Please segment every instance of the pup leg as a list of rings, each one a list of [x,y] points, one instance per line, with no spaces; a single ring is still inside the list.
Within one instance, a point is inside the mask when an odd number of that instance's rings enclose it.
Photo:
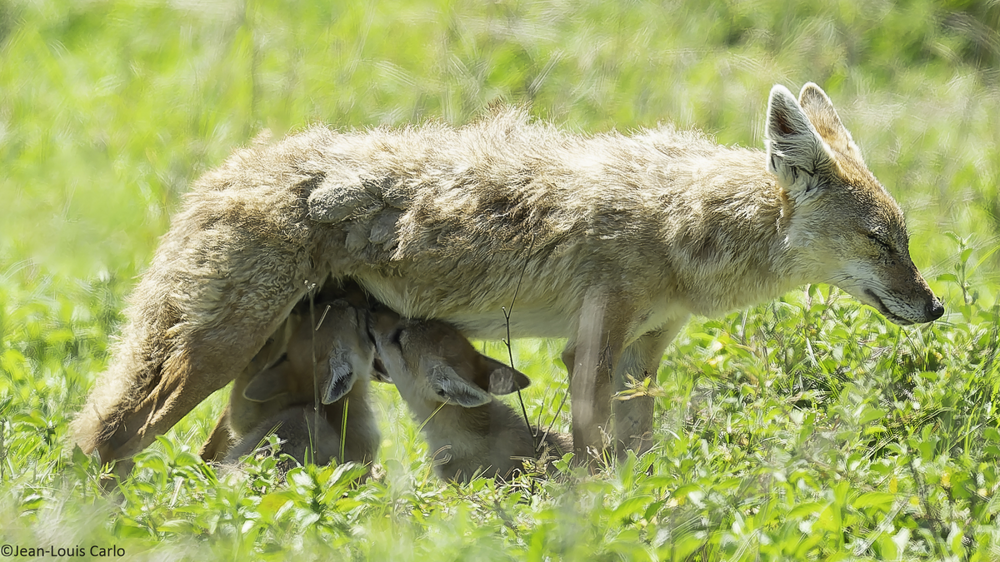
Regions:
[[[667,323],[659,329],[645,334],[625,348],[615,370],[615,393],[626,390],[630,379],[640,383],[649,377],[655,378],[664,350],[686,323],[687,317]],[[654,402],[651,396],[633,396],[625,400],[613,400],[613,407],[616,433],[615,448],[620,458],[629,448],[639,454],[648,450],[652,445]]]
[[[226,408],[221,415],[209,437],[203,445],[200,452],[200,456],[206,461],[221,461],[232,446],[233,442],[233,437],[229,427],[229,414],[230,406],[227,404]]]

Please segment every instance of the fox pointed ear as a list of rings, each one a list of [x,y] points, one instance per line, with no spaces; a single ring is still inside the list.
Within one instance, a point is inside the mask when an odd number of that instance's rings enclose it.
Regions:
[[[497,395],[509,394],[526,387],[530,384],[530,379],[525,375],[513,368],[497,360],[484,356],[485,361],[489,372],[489,384],[488,389],[490,393]]]
[[[808,83],[803,86],[799,96],[799,103],[813,127],[819,135],[826,143],[837,151],[861,161],[861,154],[850,133],[843,124],[829,97],[819,86],[813,83]]]
[[[490,402],[492,398],[490,394],[463,378],[450,366],[442,363],[433,366],[431,370],[430,383],[431,389],[439,400],[459,405],[463,407],[470,408],[481,406]]]
[[[804,85],[800,93],[798,102],[809,120],[820,135],[824,137],[821,126],[827,124],[835,132],[846,131],[829,97],[817,84],[811,82]]]
[[[328,379],[321,390],[321,400],[323,404],[331,404],[337,401],[350,392],[357,380],[357,376],[351,364],[346,357],[336,353],[331,353],[329,361],[330,374]]]
[[[290,390],[288,383],[290,374],[286,367],[288,362],[283,362],[271,367],[260,371],[252,377],[243,391],[243,397],[250,402],[263,403],[287,394]]]
[[[802,108],[788,89],[780,85],[775,85],[771,90],[767,112],[766,130],[767,162],[768,170],[777,176],[779,184],[787,191],[796,198],[813,195],[819,190],[819,181],[816,175],[817,169],[829,165],[832,160],[828,149],[809,120]]]

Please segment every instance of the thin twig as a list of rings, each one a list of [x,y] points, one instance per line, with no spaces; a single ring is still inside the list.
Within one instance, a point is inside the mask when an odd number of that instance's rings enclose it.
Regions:
[[[315,329],[310,332],[310,344],[312,371],[312,375],[314,391],[314,419],[313,428],[318,427],[319,421],[319,383],[317,370]],[[310,326],[316,326],[314,311],[314,304],[315,291],[317,285],[306,280],[306,284],[309,300]],[[312,439],[312,432],[309,432],[310,442]]]
[[[347,438],[346,437],[346,431],[348,418],[349,402],[349,398],[344,397],[344,405],[341,423],[340,448],[340,452],[339,463],[345,462],[345,450]]]
[[[331,309],[331,305],[327,304],[320,318],[318,323],[314,326],[314,332],[318,332],[324,321],[330,309]]]
[[[310,444],[310,451],[315,462],[315,452],[317,449],[317,443],[313,442],[320,439],[319,432],[320,425],[318,420],[321,407],[321,400],[319,386],[319,378],[317,375],[317,365],[315,347],[315,334],[319,331],[331,309],[331,305],[327,303],[318,321],[314,321],[314,311],[313,294],[311,291],[310,296],[310,324],[313,328],[311,335],[312,358],[314,397],[314,421],[312,430],[308,432]],[[344,435],[346,432],[346,418],[348,405],[346,399],[345,402],[340,446],[340,459],[344,459]]]
[[[512,351],[510,328],[510,319],[513,309],[527,266],[530,261],[534,242],[535,240],[533,236],[528,248],[526,259],[518,280],[509,308],[500,307],[505,317],[506,337],[504,343],[507,347],[510,365],[512,369],[515,369]],[[523,418],[526,424],[526,428],[536,442],[535,444],[537,449],[538,439],[537,432],[533,431],[527,414],[520,388],[517,388],[517,395],[522,411]]]
[[[543,442],[545,438],[549,435],[556,420],[563,407],[568,396],[569,392],[567,391],[563,396],[558,408],[554,414],[552,419],[549,425],[544,432],[541,437],[539,443]]]

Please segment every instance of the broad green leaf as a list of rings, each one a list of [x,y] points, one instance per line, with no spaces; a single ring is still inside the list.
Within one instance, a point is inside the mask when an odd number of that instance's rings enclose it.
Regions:
[[[880,492],[870,492],[859,495],[852,503],[852,506],[857,509],[862,509],[868,507],[880,507],[887,510],[891,507],[896,498],[895,494]]]

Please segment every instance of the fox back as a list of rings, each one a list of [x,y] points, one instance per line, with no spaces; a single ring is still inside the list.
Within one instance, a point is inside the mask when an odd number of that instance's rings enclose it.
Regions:
[[[826,94],[812,83],[803,88],[799,102],[781,85],[771,90],[766,127],[767,151],[720,146],[699,134],[663,127],[628,137],[612,133],[583,138],[530,120],[521,110],[505,109],[460,130],[440,126],[334,135],[315,130],[320,166],[332,171],[309,196],[310,217],[341,232],[350,257],[329,267],[357,277],[377,298],[405,316],[444,319],[473,337],[502,338],[507,324],[497,311],[509,301],[521,276],[528,281],[517,292],[519,314],[511,316],[511,331],[521,336],[565,337],[575,329],[587,286],[610,287],[628,307],[626,343],[667,321],[693,314],[714,316],[775,297],[805,283],[833,283],[898,323],[927,322],[944,311],[910,259],[904,218],[898,205],[869,170]]]

